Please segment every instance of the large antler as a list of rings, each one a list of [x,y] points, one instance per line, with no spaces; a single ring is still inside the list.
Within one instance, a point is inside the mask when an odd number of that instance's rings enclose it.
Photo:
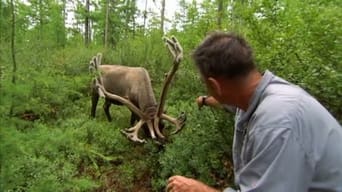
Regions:
[[[141,118],[138,123],[132,127],[122,131],[130,140],[143,143],[146,140],[138,138],[138,133],[141,127],[146,123],[152,138],[154,139],[156,138],[155,133],[161,138],[165,138],[160,131],[159,126],[160,119],[166,120],[172,123],[176,126],[176,130],[172,133],[176,133],[181,130],[184,125],[186,118],[185,114],[183,112],[178,118],[174,118],[165,114],[164,111],[165,102],[168,90],[171,82],[176,72],[183,57],[183,50],[177,39],[175,37],[171,37],[171,39],[167,38],[163,38],[164,41],[173,57],[173,65],[169,72],[166,74],[160,97],[158,105],[156,114],[153,118],[149,117],[137,107],[133,103],[127,99],[123,97],[107,92],[103,86],[101,72],[97,71],[98,66],[101,64],[101,59],[102,55],[100,53],[95,57],[93,57],[90,63],[90,68],[94,69],[98,72],[96,80],[96,86],[100,95],[117,101],[123,104],[129,108],[133,112]]]
[[[117,95],[107,92],[103,86],[99,81],[96,81],[96,85],[99,90],[99,92],[102,92],[105,96],[109,98],[120,102],[126,106],[132,111],[140,117],[140,119],[138,123],[134,126],[130,128],[126,129],[126,131],[120,131],[127,136],[130,140],[142,143],[146,142],[145,141],[144,139],[139,139],[138,134],[139,131],[143,124],[147,123],[151,136],[154,140],[156,138],[154,133],[152,120],[148,117],[138,108],[131,102],[129,100]]]
[[[101,73],[98,69],[101,64],[102,57],[102,53],[99,53],[91,59],[89,66],[89,70],[93,73],[95,74],[96,87],[97,87],[99,95],[103,97],[106,97],[112,99],[121,103],[128,107],[130,110],[140,117],[139,121],[136,125],[121,132],[127,136],[130,140],[143,143],[146,141],[138,138],[138,133],[143,124],[147,123],[150,133],[152,138],[155,138],[153,127],[152,119],[148,117],[138,108],[131,102],[129,100],[117,95],[107,92],[105,88],[103,87],[103,83]]]
[[[162,39],[166,42],[165,43],[173,57],[173,65],[169,72],[166,75],[162,89],[161,93],[157,110],[156,116],[154,120],[154,125],[155,131],[158,136],[162,138],[164,138],[164,137],[161,133],[158,126],[159,124],[160,118],[164,119],[176,125],[176,130],[173,132],[176,133],[181,130],[184,124],[186,118],[184,113],[180,118],[176,119],[169,116],[163,113],[164,111],[165,102],[169,86],[175,74],[179,67],[179,65],[183,57],[183,50],[180,44],[176,38],[172,36],[171,39],[165,37]]]

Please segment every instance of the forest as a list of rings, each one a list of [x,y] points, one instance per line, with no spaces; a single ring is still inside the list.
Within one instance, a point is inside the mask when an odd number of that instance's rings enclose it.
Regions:
[[[191,58],[192,51],[209,32],[218,30],[235,32],[242,35],[252,44],[259,70],[263,71],[267,69],[279,76],[302,87],[316,98],[342,123],[342,0],[256,0],[252,1],[234,0],[110,0],[0,0],[0,191],[64,191],[94,191],[129,192],[164,191],[169,176],[178,174],[198,179],[218,189],[233,185],[233,175],[231,155],[234,116],[223,111],[206,107],[199,110],[195,100],[198,96],[207,94]],[[91,105],[90,85],[93,78],[88,69],[89,61],[98,53],[102,53],[102,63],[142,67],[146,68],[150,76],[154,94],[159,101],[165,75],[173,65],[173,59],[164,43],[163,37],[176,37],[183,48],[183,58],[170,86],[165,103],[166,114],[176,117],[183,111],[187,116],[186,124],[178,134],[170,134],[176,127],[166,121],[163,133],[166,137],[163,142],[156,141],[140,130],[139,136],[147,141],[142,144],[130,140],[120,131],[130,126],[130,112],[127,107],[112,105],[110,109],[113,120],[109,123],[102,107],[104,99],[100,97],[95,119],[90,117]],[[166,14],[172,3],[177,7],[173,16]],[[152,4],[156,9],[149,8],[146,4]]]

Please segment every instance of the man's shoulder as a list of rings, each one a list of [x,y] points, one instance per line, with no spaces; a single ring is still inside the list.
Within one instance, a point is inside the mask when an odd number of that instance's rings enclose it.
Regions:
[[[330,125],[329,122],[335,122],[336,121],[332,115],[328,111],[324,106],[319,103],[316,99],[301,88],[297,86],[291,84],[281,83],[271,83],[265,90],[255,111],[252,116],[251,120],[253,120],[255,124],[260,126],[275,127],[279,127],[290,128],[306,126],[318,126],[319,123],[322,126]]]
[[[265,90],[263,94],[255,111],[252,116],[252,120],[259,126],[281,127],[288,128],[292,127],[297,115],[299,110],[300,112],[308,104],[308,100],[312,100],[312,97],[302,89],[300,87],[287,83],[271,83]]]

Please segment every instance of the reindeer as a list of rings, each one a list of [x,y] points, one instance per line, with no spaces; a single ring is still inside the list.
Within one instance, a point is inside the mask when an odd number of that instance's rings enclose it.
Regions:
[[[92,104],[91,111],[91,117],[95,117],[96,109],[100,94],[96,86],[96,82],[100,81],[101,83],[108,92],[113,94],[122,96],[130,101],[145,113],[153,116],[156,111],[157,103],[153,92],[151,83],[149,75],[146,69],[141,67],[131,67],[119,65],[101,65],[102,54],[98,52],[97,56],[94,56],[90,62],[89,66],[89,70],[96,75],[97,74],[101,73],[101,76],[96,77],[93,81],[91,87]],[[122,105],[122,103],[105,96],[105,102],[103,106],[106,116],[109,122],[113,121],[110,114],[110,108],[111,104]],[[131,126],[140,118],[132,111],[131,118]]]
[[[101,65],[101,59],[102,55],[99,54],[91,59],[89,69],[97,74],[97,76],[92,83],[92,103],[91,116],[95,117],[96,106],[100,95],[105,98],[104,109],[108,120],[111,121],[111,117],[109,111],[110,104],[125,105],[132,111],[131,120],[131,125],[132,127],[122,131],[130,140],[143,143],[146,141],[138,137],[138,133],[141,127],[146,123],[152,139],[156,139],[156,133],[159,138],[163,139],[165,138],[160,130],[161,119],[167,120],[175,125],[176,129],[173,134],[181,130],[184,125],[186,118],[185,114],[183,112],[178,118],[174,118],[165,114],[164,109],[167,92],[170,84],[178,68],[183,56],[183,51],[179,43],[176,38],[172,37],[171,39],[163,38],[173,57],[173,66],[165,76],[165,80],[163,86],[159,102],[157,104],[153,91],[150,78],[147,70],[141,67],[130,67],[119,65]],[[138,121],[134,126],[137,119]]]

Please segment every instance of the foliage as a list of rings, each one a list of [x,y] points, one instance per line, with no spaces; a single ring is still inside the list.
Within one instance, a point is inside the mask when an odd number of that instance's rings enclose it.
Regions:
[[[289,0],[287,1],[258,1],[246,7],[244,4],[236,5],[237,9],[243,9],[241,16],[241,21],[244,27],[240,29],[249,38],[252,43],[256,53],[256,57],[261,69],[268,69],[296,84],[300,85],[320,100],[338,119],[342,119],[341,112],[342,101],[339,98],[341,98],[341,86],[342,80],[341,76],[342,64],[340,63],[342,46],[341,47],[342,30],[340,29],[341,21],[337,19],[341,14],[341,8],[337,8],[335,2],[327,3]]]
[[[69,135],[70,133],[66,133],[61,129],[47,127],[40,123],[33,123],[24,130],[17,130],[15,126],[20,126],[20,121],[9,120],[1,130],[1,175],[0,186],[3,191],[82,191],[92,189],[97,186],[96,183],[86,178],[88,176],[74,177],[78,169],[78,165],[80,150],[76,147],[80,144]]]
[[[157,179],[155,179],[154,188],[160,190],[165,186],[167,178],[176,174],[196,178],[213,186],[219,188],[229,185],[232,181],[231,151],[232,137],[233,133],[231,116],[228,116],[221,111],[216,111],[207,109],[203,109],[203,111],[198,111],[193,103],[181,103],[177,105],[188,111],[192,111],[188,115],[188,122],[185,129],[178,135],[171,138],[170,142],[165,148],[164,154],[159,158],[160,166]],[[178,107],[171,110],[178,110]]]
[[[172,83],[167,100],[166,109],[168,114],[176,116],[183,111],[188,117],[186,127],[178,135],[170,135],[174,125],[167,124],[164,133],[167,137],[166,143],[161,144],[150,140],[144,145],[132,143],[120,133],[120,129],[128,127],[130,113],[125,107],[111,106],[113,122],[108,123],[101,107],[104,99],[100,99],[96,119],[89,119],[90,107],[89,85],[91,78],[88,72],[88,62],[98,51],[103,53],[103,63],[145,67],[149,71],[157,100],[158,100],[164,76],[173,63],[162,41],[162,33],[157,26],[160,20],[153,15],[153,22],[144,29],[136,22],[139,12],[136,8],[136,1],[111,1],[109,18],[110,46],[104,47],[105,7],[107,1],[91,1],[94,8],[88,15],[92,22],[93,37],[88,47],[84,46],[83,25],[86,14],[84,10],[84,1],[77,1],[76,22],[74,26],[67,28],[64,22],[67,1],[29,1],[30,5],[15,0],[16,27],[15,50],[18,69],[16,73],[17,80],[12,84],[12,58],[10,45],[11,33],[11,11],[9,1],[0,1],[0,191],[163,191],[168,177],[175,174],[180,174],[196,178],[217,188],[222,188],[232,184],[231,148],[233,132],[232,116],[220,111],[205,108],[198,110],[194,100],[197,96],[206,94],[191,60],[191,52],[207,33],[219,28],[244,34],[251,43],[254,50],[256,59],[261,70],[269,69],[276,74],[304,88],[318,99],[342,122],[342,56],[341,1],[284,0],[280,1],[261,0],[247,1],[180,1],[180,9],[172,22],[173,28],[167,32],[167,36],[175,35],[184,47],[184,59]],[[225,7],[223,13],[217,13],[219,2]],[[222,17],[220,27],[217,17]]]

